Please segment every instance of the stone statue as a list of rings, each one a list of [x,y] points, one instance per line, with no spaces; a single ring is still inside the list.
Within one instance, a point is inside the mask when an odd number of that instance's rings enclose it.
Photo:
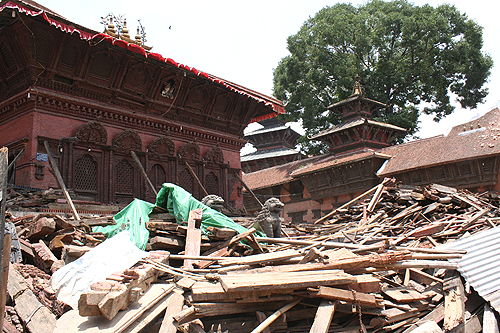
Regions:
[[[267,237],[272,237],[276,238],[281,237],[281,228],[282,218],[279,216],[284,206],[284,204],[278,199],[273,197],[269,199],[265,202],[263,207],[257,216],[256,220],[259,224],[265,233]]]
[[[201,201],[202,203],[211,208],[217,211],[221,212],[221,211],[223,208],[224,203],[224,199],[219,196],[212,194],[204,197]]]

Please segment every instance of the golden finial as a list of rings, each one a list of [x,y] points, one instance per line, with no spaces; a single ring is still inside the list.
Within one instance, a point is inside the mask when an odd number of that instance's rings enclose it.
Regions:
[[[135,38],[136,43],[139,45],[143,44],[142,43],[142,39],[140,33],[140,29],[141,28],[137,27],[137,32]]]
[[[359,80],[360,82],[360,78],[359,74],[357,74],[355,79],[355,83],[353,88],[352,95],[350,96],[361,95],[362,95],[362,90]]]
[[[126,21],[126,19],[124,19],[123,27],[122,32],[123,37],[128,38],[130,38],[129,32],[127,28]]]

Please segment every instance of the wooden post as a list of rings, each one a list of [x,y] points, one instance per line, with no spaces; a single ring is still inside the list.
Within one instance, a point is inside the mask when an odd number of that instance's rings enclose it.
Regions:
[[[158,194],[155,188],[148,177],[146,172],[137,156],[134,151],[131,150],[130,152],[132,157],[139,167],[143,176],[155,194],[156,197]]]
[[[195,173],[192,169],[191,166],[186,162],[188,161],[184,161],[185,164],[188,169],[188,170],[195,179],[200,187],[204,193],[205,196],[207,196],[209,195],[205,188],[203,186],[199,179]]]
[[[55,172],[56,178],[70,206],[74,216],[77,221],[81,220],[72,201],[67,190],[55,160],[52,155],[49,145],[47,141],[44,141],[44,145],[48,155],[50,163]]]
[[[4,249],[6,244],[5,239],[5,211],[7,196],[8,157],[8,148],[3,146],[0,150],[0,192],[1,198],[0,219],[0,264],[2,264],[0,271],[0,287],[6,286],[0,289],[0,327],[3,327],[4,316],[5,310],[6,290],[8,275],[8,268],[7,273],[3,271],[4,265],[4,256],[8,257],[8,263],[10,259],[10,241],[7,253]]]
[[[242,179],[239,175],[238,173],[235,173],[236,176],[241,183],[245,188],[253,197],[258,203],[262,208],[263,206],[263,205],[253,192]]]
[[[7,285],[9,273],[10,260],[11,246],[12,238],[12,234],[4,234],[3,247],[1,250],[2,256],[1,258],[2,262],[1,272],[0,295],[0,314],[2,314],[0,320],[0,327],[3,327],[5,310],[7,295]]]

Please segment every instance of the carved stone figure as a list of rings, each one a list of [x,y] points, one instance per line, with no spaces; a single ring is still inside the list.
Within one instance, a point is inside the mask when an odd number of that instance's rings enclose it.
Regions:
[[[276,238],[281,237],[281,228],[282,218],[279,216],[284,206],[284,204],[278,199],[273,197],[267,200],[264,205],[262,209],[257,216],[256,220],[259,224],[265,233],[267,237],[272,237]]]
[[[221,212],[222,209],[224,204],[224,200],[222,197],[212,194],[204,197],[201,201],[202,203],[211,208],[217,211]]]

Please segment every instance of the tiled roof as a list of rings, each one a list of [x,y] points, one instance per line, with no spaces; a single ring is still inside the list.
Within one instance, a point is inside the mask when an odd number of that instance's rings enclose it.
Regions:
[[[406,129],[393,125],[381,122],[371,120],[364,118],[358,118],[339,124],[333,127],[323,131],[309,138],[314,139],[328,135],[332,133],[339,132],[349,128],[356,127],[364,124],[368,124],[372,126],[387,128],[398,131],[404,132],[408,131]]]
[[[326,169],[337,167],[341,165],[353,162],[367,159],[373,157],[379,157],[384,159],[388,159],[391,157],[390,155],[382,154],[370,149],[364,149],[361,151],[357,151],[341,155],[324,155],[325,157],[323,159],[319,160],[314,163],[308,164],[304,167],[293,171],[290,175],[295,177],[309,173],[316,172]]]
[[[294,179],[291,175],[292,172],[310,163],[315,163],[319,159],[324,158],[324,155],[320,156],[312,157],[305,159],[291,162],[281,165],[268,168],[247,174],[243,174],[243,179],[246,184],[253,190],[261,189],[286,183],[291,181]]]
[[[406,171],[453,162],[492,155],[500,154],[500,110],[496,108],[479,118],[457,126],[453,127],[449,134],[415,141],[384,148],[380,151],[384,154],[393,156],[379,172],[379,176],[386,176]]]
[[[263,159],[273,157],[278,157],[283,156],[294,155],[299,154],[299,152],[293,149],[284,147],[279,147],[281,148],[277,148],[257,151],[241,156],[241,162],[252,161],[252,160]]]

